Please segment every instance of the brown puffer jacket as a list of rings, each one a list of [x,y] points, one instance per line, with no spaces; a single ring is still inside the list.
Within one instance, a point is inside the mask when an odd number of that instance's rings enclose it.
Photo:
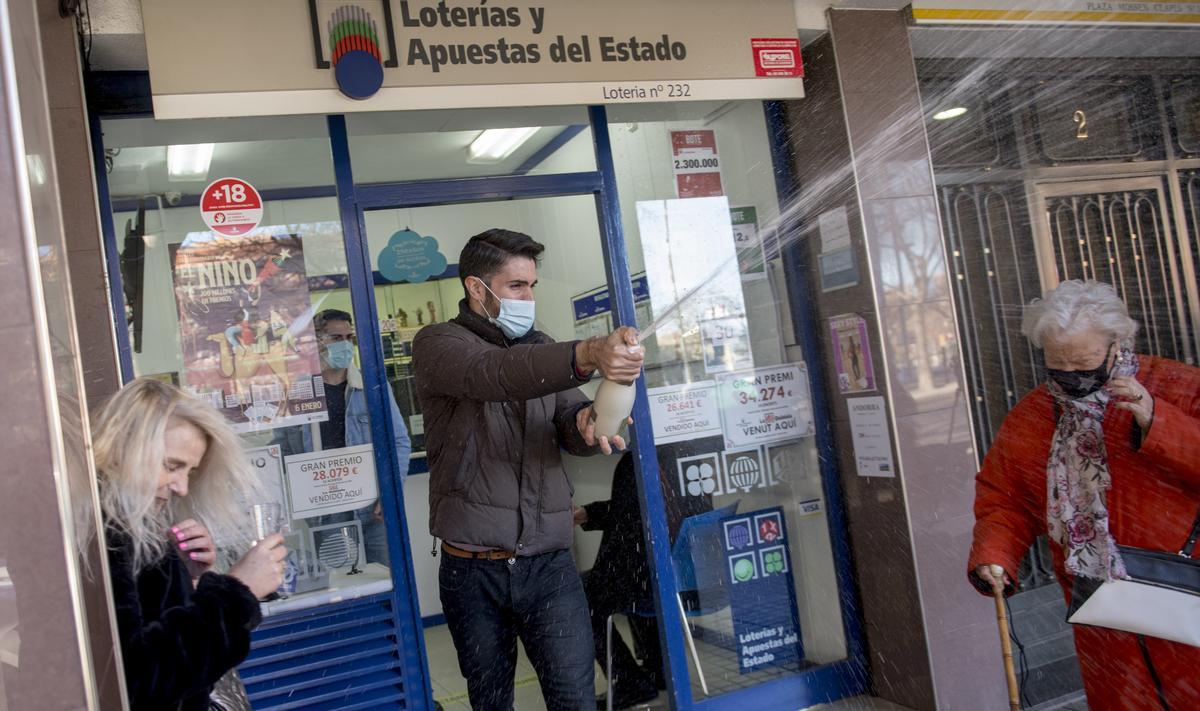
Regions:
[[[574,364],[574,343],[558,343],[536,330],[515,342],[508,341],[498,328],[476,314],[462,300],[458,318],[421,329],[413,343],[414,374],[424,417],[425,439],[430,475],[430,532],[446,541],[511,551],[526,556],[569,548],[572,540],[572,490],[562,464],[561,450],[578,455],[592,455],[598,449],[587,446],[575,425],[576,412],[590,403],[579,390]]]

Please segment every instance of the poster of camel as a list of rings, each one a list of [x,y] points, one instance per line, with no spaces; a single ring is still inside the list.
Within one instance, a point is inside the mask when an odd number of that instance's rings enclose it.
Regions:
[[[261,231],[247,236],[224,237],[210,233],[193,233],[181,244],[170,247],[184,367],[182,384],[188,391],[211,400],[241,433],[327,420],[328,416],[323,390],[301,236],[294,234],[265,234]]]

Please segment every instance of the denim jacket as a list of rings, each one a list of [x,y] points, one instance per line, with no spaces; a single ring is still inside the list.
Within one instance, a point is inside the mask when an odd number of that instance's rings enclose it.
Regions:
[[[361,372],[351,365],[347,372],[347,381],[345,419],[345,446],[353,446],[371,443],[370,419]],[[402,486],[407,475],[411,446],[409,435],[390,387],[386,390],[395,432],[395,444],[399,466],[399,482]],[[288,455],[313,451],[312,425],[282,428],[275,442],[281,445],[282,453]]]
[[[371,443],[370,421],[361,372],[351,365],[347,372],[347,384],[345,410],[345,443],[347,447]],[[391,411],[392,421],[395,427],[396,437],[395,445],[399,464],[401,485],[406,477],[411,449],[410,439],[403,419],[400,413],[392,391],[389,386],[386,390]],[[313,451],[312,432],[310,427],[302,427],[302,439],[305,453]]]

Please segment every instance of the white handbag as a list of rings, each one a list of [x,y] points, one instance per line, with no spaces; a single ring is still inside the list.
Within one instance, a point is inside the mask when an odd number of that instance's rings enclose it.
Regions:
[[[1069,623],[1105,627],[1200,647],[1200,561],[1193,557],[1200,531],[1200,512],[1187,540],[1178,553],[1172,553],[1122,546],[1118,546],[1130,579],[1105,582],[1077,576],[1074,582],[1067,619]]]

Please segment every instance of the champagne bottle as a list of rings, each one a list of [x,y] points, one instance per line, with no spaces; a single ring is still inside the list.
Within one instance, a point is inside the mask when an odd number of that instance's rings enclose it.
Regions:
[[[636,395],[635,381],[620,382],[606,378],[602,381],[597,391],[593,406],[595,422],[595,433],[597,437],[602,436],[610,438],[618,434],[632,411]],[[631,351],[640,350],[642,346],[627,346]]]

